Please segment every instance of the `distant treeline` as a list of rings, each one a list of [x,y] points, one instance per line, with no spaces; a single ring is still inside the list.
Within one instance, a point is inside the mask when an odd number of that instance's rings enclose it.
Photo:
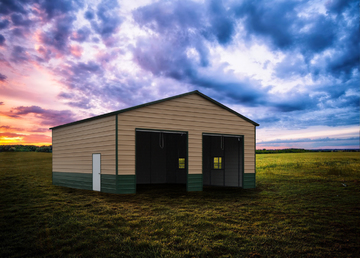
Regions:
[[[298,153],[317,152],[359,152],[360,150],[358,149],[311,149],[313,150],[302,149],[291,148],[287,149],[269,150],[265,149],[259,150],[256,150],[256,154],[265,154],[282,153]]]
[[[274,150],[268,149],[256,150],[256,154],[263,154],[284,153],[296,153],[317,152],[359,152],[360,150],[358,149],[323,149],[311,150],[303,149],[292,148],[288,149],[282,149]],[[0,152],[45,152],[52,153],[52,145],[47,146],[23,145],[0,145]]]
[[[0,152],[45,152],[52,153],[52,146],[45,146],[25,145],[0,145]]]

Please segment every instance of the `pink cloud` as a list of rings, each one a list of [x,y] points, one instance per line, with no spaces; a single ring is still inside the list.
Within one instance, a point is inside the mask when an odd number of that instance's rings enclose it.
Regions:
[[[30,114],[36,115],[34,116],[42,121],[39,123],[42,125],[50,126],[54,126],[68,123],[76,120],[75,116],[73,112],[69,110],[60,110],[44,109],[38,106],[20,106],[10,110],[10,112],[0,112],[0,114],[2,114],[8,117],[15,118],[22,118]]]
[[[79,45],[71,45],[70,47],[70,51],[73,56],[77,57],[81,57],[81,56],[83,52],[83,48]]]

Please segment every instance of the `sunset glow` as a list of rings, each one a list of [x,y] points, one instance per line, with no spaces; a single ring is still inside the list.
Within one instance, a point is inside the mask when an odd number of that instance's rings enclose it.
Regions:
[[[198,90],[260,124],[256,134],[257,148],[359,149],[359,103],[360,93],[359,52],[360,46],[358,1],[343,0],[319,1],[239,1],[187,0],[181,1],[61,0],[57,1],[35,0],[23,1],[16,0],[0,2],[0,144],[20,144],[51,145],[51,127],[195,90]]]

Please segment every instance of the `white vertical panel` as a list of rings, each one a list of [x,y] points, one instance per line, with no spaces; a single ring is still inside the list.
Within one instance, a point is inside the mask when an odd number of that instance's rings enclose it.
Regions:
[[[93,156],[92,164],[93,166],[93,190],[96,191],[100,191],[100,185],[101,167],[101,154],[92,154]]]

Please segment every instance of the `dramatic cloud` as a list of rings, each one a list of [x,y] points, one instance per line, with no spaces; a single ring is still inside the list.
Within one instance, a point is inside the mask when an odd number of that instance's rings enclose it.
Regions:
[[[0,34],[0,46],[3,46],[5,42],[5,37],[4,36]]]
[[[84,15],[87,19],[91,20],[91,25],[94,30],[105,40],[114,34],[117,30],[119,26],[122,22],[122,18],[119,14],[118,10],[119,6],[117,1],[109,0],[104,0],[97,6],[97,10],[96,14],[97,20],[94,19],[94,15],[89,11]]]
[[[3,20],[0,20],[0,30],[3,29],[7,28],[8,27],[10,23],[9,20],[5,19],[1,19]]]
[[[317,126],[340,127],[354,127],[359,125],[360,43],[358,2],[353,0],[259,2],[250,1],[212,0],[199,1],[183,0],[133,2],[110,0],[67,0],[57,1],[35,0],[0,1],[0,87],[5,91],[24,92],[24,89],[36,89],[40,92],[51,92],[55,108],[44,109],[43,101],[49,96],[35,96],[39,103],[29,101],[21,107],[12,104],[0,113],[7,118],[36,120],[39,124],[26,129],[30,132],[46,133],[42,126],[54,126],[96,114],[100,114],[197,89],[261,124],[258,135],[260,141],[267,137],[262,135],[262,129],[277,128],[280,135],[294,128],[313,128]],[[13,96],[7,103],[19,103]],[[336,145],[336,141],[331,138],[326,140]]]
[[[63,124],[72,122],[76,120],[74,113],[69,110],[63,110],[61,111],[48,109],[44,109],[38,106],[22,106],[11,109],[10,112],[4,113],[6,112],[0,112],[4,115],[9,116],[7,117],[17,118],[24,117],[27,115],[32,114],[37,118],[41,120],[40,124],[46,126],[55,126]]]
[[[4,82],[6,80],[7,76],[0,73],[0,81]],[[1,101],[1,103],[2,103],[2,102]]]

